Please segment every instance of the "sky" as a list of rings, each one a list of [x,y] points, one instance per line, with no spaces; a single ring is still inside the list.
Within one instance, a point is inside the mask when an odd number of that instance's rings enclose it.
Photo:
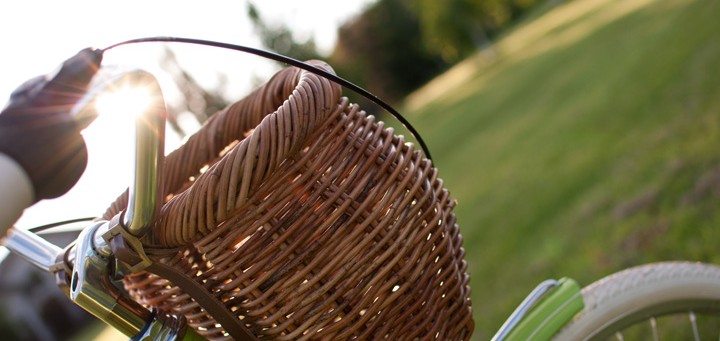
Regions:
[[[12,90],[24,81],[37,75],[51,72],[65,59],[87,46],[103,47],[128,39],[151,36],[174,36],[205,39],[261,47],[246,16],[246,1],[149,1],[125,0],[109,6],[108,2],[88,1],[49,1],[26,0],[0,2],[0,41],[3,61],[0,65],[0,95],[3,105]],[[130,178],[131,141],[129,137],[132,127],[130,120],[102,117],[84,133],[90,153],[90,162],[83,178],[67,195],[57,199],[43,201],[26,210],[16,226],[25,228],[69,218],[100,215],[112,200],[126,188]],[[269,21],[286,23],[299,38],[313,37],[321,51],[329,52],[334,44],[337,27],[349,18],[357,14],[374,0],[323,1],[319,0],[296,1],[260,0],[254,2],[261,15]],[[242,94],[256,78],[265,79],[272,74],[271,63],[257,64],[257,57],[244,57],[235,52],[220,52],[204,47],[170,45],[179,60],[201,83],[211,87],[220,72],[226,74],[229,82],[228,89]],[[138,45],[110,51],[105,55],[104,64],[130,65],[153,69],[162,47]],[[169,150],[180,142],[177,137],[168,134]]]

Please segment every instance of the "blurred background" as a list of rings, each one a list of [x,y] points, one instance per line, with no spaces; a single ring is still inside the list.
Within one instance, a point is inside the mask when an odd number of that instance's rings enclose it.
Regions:
[[[262,47],[299,59],[323,58],[341,75],[392,103],[415,125],[429,145],[440,174],[458,204],[456,212],[463,236],[471,280],[476,340],[488,340],[534,285],[548,278],[573,277],[583,285],[626,267],[662,260],[693,260],[719,263],[720,215],[717,208],[720,195],[720,41],[719,2],[696,0],[445,0],[381,0],[284,2],[277,0],[250,2],[211,1],[190,5],[180,2],[123,2],[122,6],[101,8],[92,2],[39,3],[31,1],[2,4],[3,22],[0,37],[4,47],[0,92],[7,94],[25,79],[51,70],[61,61],[88,45],[105,46],[123,39],[159,35],[187,36]],[[131,46],[107,54],[108,62],[143,66],[163,74],[173,118],[168,127],[168,149],[172,149],[210,113],[267,79],[280,64],[202,47],[157,45]],[[85,132],[91,147],[91,164],[82,182],[65,197],[29,208],[18,225],[25,227],[74,217],[99,214],[125,187],[128,171],[108,171],[108,166],[126,155],[119,122],[110,120]],[[19,314],[16,302],[3,298],[10,308],[0,314],[0,335],[15,339],[47,339],[34,328],[41,319],[58,339],[65,339],[87,322],[79,317],[69,333],[58,330],[57,313],[41,313],[51,298],[39,300],[34,318]],[[5,284],[18,271],[16,263],[6,260],[0,268],[0,286],[3,297],[33,294],[25,283],[40,283],[46,275],[30,274]],[[366,104],[367,111],[386,117],[372,106]]]

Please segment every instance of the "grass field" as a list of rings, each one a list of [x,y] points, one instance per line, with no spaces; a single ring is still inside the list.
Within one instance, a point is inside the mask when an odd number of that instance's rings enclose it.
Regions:
[[[679,0],[645,1],[578,0],[539,10],[496,43],[492,52],[470,58],[408,98],[404,110],[427,140],[443,179],[459,203],[457,211],[470,267],[477,340],[487,340],[534,285],[547,278],[570,276],[585,284],[626,267],[659,260],[686,259],[720,263],[720,68],[720,2]]]

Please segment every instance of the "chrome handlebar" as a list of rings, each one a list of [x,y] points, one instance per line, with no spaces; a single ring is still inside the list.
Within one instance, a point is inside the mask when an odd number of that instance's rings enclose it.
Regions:
[[[14,253],[19,255],[32,264],[44,271],[51,272],[58,262],[58,257],[63,253],[62,249],[31,232],[22,229],[10,228],[7,232],[7,236],[3,239],[2,244]]]

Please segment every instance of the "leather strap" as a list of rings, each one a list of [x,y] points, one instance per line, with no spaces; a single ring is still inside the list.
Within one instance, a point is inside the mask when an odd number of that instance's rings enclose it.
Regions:
[[[189,295],[219,323],[221,324],[225,331],[229,333],[234,340],[243,341],[256,341],[257,339],[254,334],[219,301],[200,284],[176,269],[156,261],[150,260],[150,263],[144,270],[160,277],[168,280]],[[142,261],[140,254],[144,254],[133,249],[127,241],[128,236],[123,233],[114,236],[109,240],[111,248],[117,259],[128,264],[137,264]]]

